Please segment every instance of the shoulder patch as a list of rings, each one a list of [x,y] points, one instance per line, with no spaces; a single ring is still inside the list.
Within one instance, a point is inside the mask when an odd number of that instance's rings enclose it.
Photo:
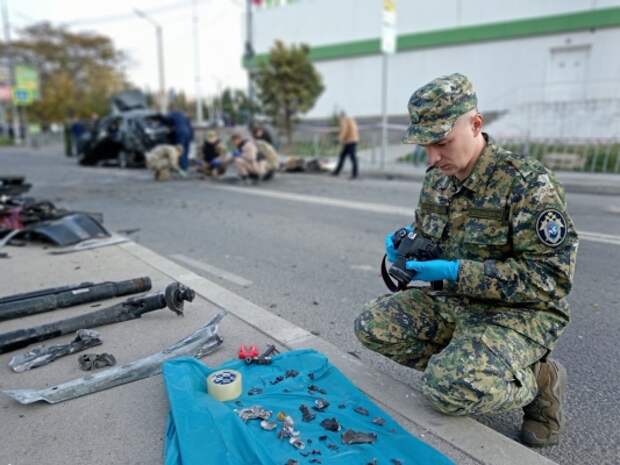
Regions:
[[[558,247],[564,240],[567,233],[567,225],[565,217],[559,210],[553,209],[546,209],[539,214],[536,223],[536,232],[539,239],[542,243],[550,247]]]

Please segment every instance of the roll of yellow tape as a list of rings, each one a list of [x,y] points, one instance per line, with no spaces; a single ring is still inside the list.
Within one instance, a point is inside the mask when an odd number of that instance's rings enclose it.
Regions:
[[[211,373],[207,378],[207,384],[208,394],[217,400],[224,401],[235,399],[241,394],[242,388],[242,375],[239,371],[225,369]]]

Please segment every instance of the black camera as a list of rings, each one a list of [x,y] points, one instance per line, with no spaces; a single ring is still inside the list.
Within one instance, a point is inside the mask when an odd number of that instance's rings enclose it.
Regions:
[[[396,280],[398,290],[404,289],[410,281],[414,279],[416,273],[415,270],[406,270],[406,261],[411,260],[426,261],[440,258],[441,254],[441,249],[438,244],[413,231],[409,231],[405,228],[401,228],[393,234],[392,239],[395,248],[398,254],[397,258],[389,269],[387,273]],[[393,290],[390,286],[383,271],[385,267],[382,263],[382,273],[388,287]]]

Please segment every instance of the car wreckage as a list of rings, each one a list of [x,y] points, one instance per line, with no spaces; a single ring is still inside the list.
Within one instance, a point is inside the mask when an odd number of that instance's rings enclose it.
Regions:
[[[137,90],[122,92],[111,98],[111,113],[97,120],[81,147],[78,160],[81,165],[88,166],[96,165],[102,162],[116,162],[120,167],[145,166],[145,153],[157,145],[171,143],[173,135],[173,128],[171,123],[165,115],[148,108],[147,102],[143,93]]]

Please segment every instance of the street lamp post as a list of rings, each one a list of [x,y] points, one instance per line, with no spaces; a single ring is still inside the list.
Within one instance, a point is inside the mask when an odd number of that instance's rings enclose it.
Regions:
[[[11,45],[10,28],[10,23],[8,13],[7,0],[2,1],[2,9],[5,41],[8,49],[7,52],[8,64],[10,81],[11,93],[14,92],[16,82],[15,75],[15,66],[13,48]],[[14,99],[12,99],[12,121],[14,141],[15,145],[17,145],[21,143],[19,109]]]
[[[195,81],[196,103],[196,119],[198,124],[203,124],[203,107],[201,83],[200,66],[199,30],[199,21],[197,0],[193,0],[193,24],[194,46]]]
[[[165,75],[164,64],[163,41],[163,34],[161,25],[150,17],[144,12],[134,8],[134,12],[140,17],[146,20],[156,28],[156,38],[157,48],[158,64],[159,90],[160,96],[159,100],[160,110],[162,113],[166,113],[168,109],[168,100],[165,88]]]
[[[252,67],[252,59],[254,58],[253,39],[253,25],[252,8],[253,0],[247,0],[246,7],[246,33],[245,56],[248,75],[248,98],[250,105],[250,109],[249,120],[250,124],[253,122],[252,107],[254,100],[254,91]]]

